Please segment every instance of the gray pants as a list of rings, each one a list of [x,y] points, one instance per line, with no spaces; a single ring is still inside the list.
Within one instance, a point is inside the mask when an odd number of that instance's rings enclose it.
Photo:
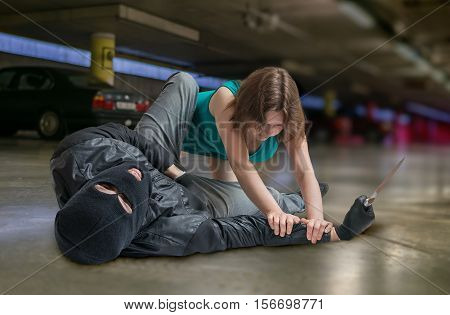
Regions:
[[[181,169],[185,169],[180,162],[180,154],[184,137],[187,133],[187,129],[194,113],[199,88],[192,76],[184,72],[177,72],[169,77],[165,83],[160,94],[140,120],[135,129],[139,133],[153,143],[157,143],[173,154],[175,165]],[[207,198],[209,207],[214,217],[226,217],[240,215],[264,215],[246,195],[238,182],[228,182],[194,175],[194,181],[197,187]],[[266,186],[283,211],[291,214],[304,211],[304,201],[298,193],[282,193],[271,187]]]

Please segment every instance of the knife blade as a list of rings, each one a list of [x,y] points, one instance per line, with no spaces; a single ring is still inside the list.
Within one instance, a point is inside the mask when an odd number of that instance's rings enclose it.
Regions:
[[[386,184],[393,176],[397,171],[406,158],[406,156],[405,156],[396,164],[384,178],[382,181],[375,190],[373,194],[365,200],[364,205],[365,206],[367,207],[374,203],[376,197],[377,197],[379,192],[383,189]]]

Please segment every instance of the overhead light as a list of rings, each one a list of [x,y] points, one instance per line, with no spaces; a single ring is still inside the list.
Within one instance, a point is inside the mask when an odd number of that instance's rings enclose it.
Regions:
[[[340,12],[345,15],[349,18],[356,24],[361,27],[367,29],[375,27],[375,21],[372,16],[368,14],[365,10],[355,3],[350,1],[340,1],[337,5]]]
[[[400,42],[396,42],[393,46],[394,52],[403,59],[410,62],[414,64],[415,69],[410,69],[420,74],[427,74],[433,69],[427,60],[426,60],[416,51],[410,46],[404,43]]]
[[[430,77],[434,80],[439,83],[445,83],[446,79],[446,75],[443,71],[435,68],[430,71]]]
[[[88,68],[90,65],[90,52],[86,50],[78,48],[68,47],[64,45],[56,44],[15,35],[0,32],[0,52],[29,57],[56,62],[63,64],[68,64]],[[140,61],[118,57],[114,57],[114,71],[118,73],[126,74],[165,81],[170,75],[179,70],[180,68],[160,66]],[[192,75],[199,85],[201,87],[212,89],[218,88],[225,80],[219,77],[211,77],[195,72],[187,72]]]
[[[428,75],[436,82],[442,84],[448,91],[448,82],[447,75],[441,70],[433,66],[429,61],[424,58],[408,45],[400,42],[394,44],[393,49],[400,57],[413,63],[415,67],[415,72],[416,72],[422,75]]]
[[[446,112],[439,110],[435,108],[432,108],[423,104],[415,102],[407,102],[406,105],[406,109],[411,112],[417,114],[436,120],[441,121],[448,123],[450,123],[450,114]]]
[[[401,42],[395,42],[393,46],[393,50],[401,57],[404,59],[412,62],[416,62],[419,57],[418,53],[409,46]]]

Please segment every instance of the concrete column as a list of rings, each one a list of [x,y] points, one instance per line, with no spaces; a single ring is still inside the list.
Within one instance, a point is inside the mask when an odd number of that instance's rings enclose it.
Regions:
[[[113,86],[114,84],[113,58],[115,54],[115,35],[111,33],[95,33],[91,35],[91,73],[93,76],[101,81]]]
[[[335,116],[336,112],[336,111],[333,104],[336,99],[336,94],[335,90],[330,89],[326,91],[325,90],[324,99],[324,112],[327,118],[332,118]]]

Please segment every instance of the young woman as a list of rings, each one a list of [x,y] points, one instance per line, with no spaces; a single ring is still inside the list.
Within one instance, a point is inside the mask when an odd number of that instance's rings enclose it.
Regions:
[[[252,163],[266,161],[272,157],[278,149],[280,142],[284,143],[293,166],[296,180],[301,189],[307,213],[308,223],[308,235],[311,235],[313,240],[319,240],[324,232],[329,232],[333,224],[324,220],[321,194],[309,155],[305,131],[305,118],[296,84],[286,70],[276,67],[266,67],[255,71],[242,81],[227,81],[218,90],[199,93],[189,132],[184,139],[182,150],[191,153],[209,156],[213,177],[225,181],[238,181],[247,196],[265,215],[275,235],[283,236],[290,233],[295,218],[290,214],[284,213],[265,185]]]

